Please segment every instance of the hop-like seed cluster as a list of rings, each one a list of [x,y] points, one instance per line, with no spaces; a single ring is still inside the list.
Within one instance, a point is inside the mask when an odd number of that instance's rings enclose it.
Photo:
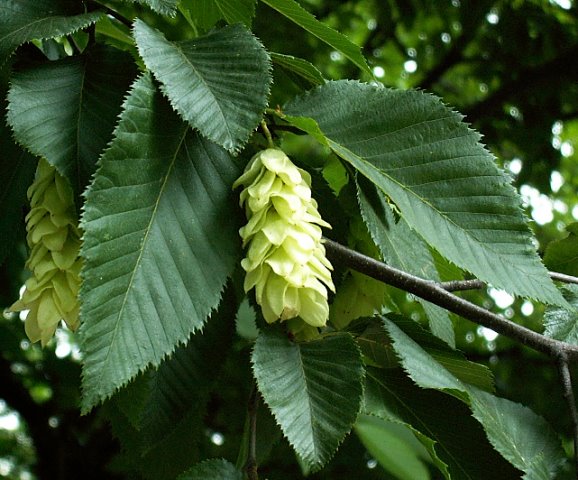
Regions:
[[[263,316],[268,323],[299,317],[309,325],[316,327],[325,325],[329,313],[327,287],[334,291],[331,275],[332,267],[326,256],[324,247],[321,242],[322,234],[320,226],[331,228],[318,213],[316,201],[311,197],[311,177],[307,172],[295,166],[284,152],[278,149],[267,149],[256,154],[249,163],[244,173],[234,184],[234,189],[241,184],[245,187],[240,196],[240,203],[245,209],[248,222],[239,232],[247,249],[246,258],[241,262],[246,274],[244,286],[246,292],[254,287],[258,304],[262,307]]]
[[[23,297],[11,306],[12,311],[29,310],[25,323],[25,331],[32,342],[40,341],[44,347],[52,337],[61,319],[73,330],[77,328],[79,308],[77,296],[80,285],[80,276],[81,261],[79,257],[80,235],[75,213],[72,192],[66,180],[45,160],[40,160],[35,179],[28,191],[31,209],[26,217],[27,243],[31,250],[26,266],[33,273],[26,282]]]

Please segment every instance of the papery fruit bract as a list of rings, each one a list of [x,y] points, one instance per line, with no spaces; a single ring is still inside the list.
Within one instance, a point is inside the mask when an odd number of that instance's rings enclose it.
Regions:
[[[81,240],[75,212],[72,191],[66,180],[46,160],[41,159],[38,165],[35,179],[28,191],[31,209],[26,217],[27,241],[31,251],[26,266],[33,273],[25,284],[25,290],[21,298],[9,308],[13,311],[29,310],[25,322],[26,333],[32,342],[41,341],[43,347],[51,339],[60,321],[64,320],[70,329],[75,330],[79,323],[79,308],[77,296],[80,285],[81,260],[79,254]]]
[[[325,254],[320,226],[330,228],[329,224],[322,219],[317,209],[317,203],[311,196],[311,177],[307,172],[295,166],[284,152],[278,149],[267,149],[256,154],[248,164],[244,174],[236,181],[233,187],[245,186],[240,196],[240,205],[244,206],[248,222],[239,232],[248,251],[241,264],[246,272],[244,287],[246,292],[255,287],[257,303],[261,306],[264,318],[268,323],[300,317],[306,323],[314,327],[325,326],[329,313],[327,288],[335,291],[331,275],[332,267]]]

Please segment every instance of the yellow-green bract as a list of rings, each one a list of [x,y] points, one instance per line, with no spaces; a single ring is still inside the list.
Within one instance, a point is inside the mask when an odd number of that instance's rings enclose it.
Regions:
[[[240,205],[244,206],[248,222],[239,232],[247,251],[241,265],[246,272],[244,287],[246,292],[255,287],[257,303],[261,306],[264,318],[268,323],[299,317],[314,328],[325,325],[329,313],[327,288],[334,290],[331,274],[332,267],[325,254],[320,226],[331,228],[321,217],[317,209],[317,203],[311,196],[311,177],[307,172],[295,166],[286,154],[278,149],[267,149],[256,154],[249,163],[244,173],[232,187],[245,186],[240,196]]]
[[[28,191],[31,209],[26,217],[27,227],[27,242],[31,250],[26,266],[32,273],[31,277],[26,281],[23,296],[9,308],[13,311],[29,310],[25,322],[26,333],[32,342],[40,341],[44,347],[52,337],[60,321],[64,320],[70,329],[75,330],[79,324],[77,295],[79,290],[81,261],[79,257],[80,237],[74,206],[72,191],[65,179],[56,172],[55,168],[42,159],[39,163],[35,179]]]

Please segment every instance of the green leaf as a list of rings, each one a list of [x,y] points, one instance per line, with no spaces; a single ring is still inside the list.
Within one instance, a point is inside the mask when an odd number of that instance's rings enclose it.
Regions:
[[[496,450],[502,454],[512,465],[526,473],[525,478],[529,478],[546,480],[554,478],[557,471],[566,458],[557,435],[546,421],[528,408],[503,398],[499,398],[485,392],[477,391],[471,395],[473,415],[484,427],[490,441]]]
[[[413,436],[408,428],[398,424],[367,415],[361,415],[355,425],[355,431],[367,450],[381,465],[385,469],[401,480],[409,479],[416,480],[429,480],[430,476],[429,472],[423,461],[423,454],[424,448]],[[428,456],[426,451],[426,460]]]
[[[462,116],[445,106],[438,98],[420,91],[399,91],[351,81],[330,82],[290,102],[286,107],[288,115],[309,117],[315,120],[327,143],[334,151],[391,198],[410,227],[448,259],[484,281],[513,293],[554,304],[567,304],[552,282],[537,253],[520,206],[520,199],[506,175],[497,168],[490,153],[479,142],[480,136],[462,122]],[[319,131],[314,128],[310,133],[319,139]]]
[[[359,47],[350,41],[347,37],[324,24],[319,21],[311,14],[302,7],[294,0],[260,0],[264,3],[276,10],[287,18],[341,53],[356,65],[363,71],[371,75],[372,74],[362,53]]]
[[[474,416],[482,425],[490,442],[498,452],[514,466],[529,476],[546,480],[554,477],[555,472],[565,459],[559,440],[549,425],[540,417],[524,406],[495,396],[466,384],[430,355],[390,319],[385,317],[385,326],[392,339],[396,351],[404,368],[412,380],[420,387],[444,391],[452,395],[470,406]],[[539,472],[549,472],[545,477]]]
[[[545,312],[544,317],[545,335],[555,339],[575,345],[578,345],[578,285],[570,284],[563,287],[562,291],[565,297],[573,308],[571,310],[558,307],[548,307]]]
[[[302,58],[271,52],[271,59],[274,65],[285,71],[290,77],[295,79],[295,82],[299,85],[303,84],[307,89],[315,86],[324,84],[326,81],[319,70],[312,64]]]
[[[76,192],[80,194],[89,181],[94,171],[97,159],[110,141],[125,94],[136,75],[136,66],[129,55],[107,46],[96,46],[81,56],[29,66],[14,74],[8,97],[10,103],[7,119],[13,130],[17,140],[34,154],[45,158],[63,175],[68,177]]]
[[[269,56],[259,41],[242,25],[229,26],[194,40],[179,42],[168,41],[161,32],[150,27],[144,21],[136,20],[134,33],[139,51],[146,65],[161,83],[161,88],[180,115],[205,136],[230,151],[238,151],[259,123],[266,105],[271,81]]]
[[[194,415],[201,422],[209,392],[219,374],[222,365],[227,357],[227,352],[230,346],[235,326],[232,320],[235,316],[237,303],[230,286],[225,292],[218,310],[211,316],[202,332],[196,332],[185,346],[178,347],[173,355],[162,363],[158,368],[150,373],[150,394],[142,413],[141,431],[146,443],[146,450],[154,449],[156,444],[161,441],[178,426],[182,419],[188,415]]]
[[[0,64],[1,66],[18,46],[35,39],[46,39],[69,34],[96,22],[104,14],[99,11],[85,13],[85,5],[81,2],[72,2],[68,0],[1,0],[0,5]]]
[[[380,194],[373,184],[361,176],[356,180],[358,201],[363,219],[375,244],[379,249],[385,262],[394,267],[428,280],[440,281],[434,260],[427,244],[411,229],[403,218],[395,219],[394,215],[384,196]],[[428,316],[430,328],[433,333],[451,346],[455,348],[455,337],[451,320],[447,311],[424,300],[418,298]]]
[[[271,328],[262,331],[256,342],[252,357],[253,369],[259,389],[285,435],[297,453],[311,469],[321,468],[330,459],[345,436],[350,431],[359,410],[362,392],[363,367],[358,348],[350,335],[344,333],[328,336],[319,340],[303,343],[292,343],[280,332]]]
[[[177,480],[205,480],[209,479],[230,480],[243,480],[243,474],[236,469],[234,465],[222,459],[210,459],[198,464],[178,477]]]
[[[14,245],[18,236],[24,229],[24,207],[27,202],[27,190],[33,180],[36,169],[37,160],[14,143],[9,128],[0,121],[0,175],[3,185],[0,191],[0,210],[2,214],[0,218],[0,264],[2,264]]]
[[[551,270],[569,275],[578,276],[578,221],[565,226],[568,234],[565,238],[550,242],[546,248],[544,259],[545,265]]]
[[[183,0],[179,6],[180,10],[185,10],[186,12],[199,28],[206,31],[213,27],[219,20],[224,20],[229,24],[242,23],[250,28],[255,12],[256,0]]]
[[[176,10],[178,3],[179,5],[180,0],[127,0],[133,3],[137,3],[146,5],[154,11],[163,15],[172,17],[176,15]]]
[[[238,259],[239,244],[235,223],[231,221],[231,212],[237,208],[231,193],[231,185],[241,172],[227,152],[191,131],[172,109],[155,87],[150,76],[146,74],[136,82],[126,102],[111,146],[101,158],[95,178],[87,194],[82,224],[85,235],[81,253],[85,261],[81,294],[81,345],[84,353],[82,410],[87,410],[110,395],[149,365],[157,365],[193,332],[201,328],[212,310],[218,305],[222,290]]]
[[[434,390],[425,390],[412,383],[398,370],[381,370],[370,368],[367,372],[365,391],[365,412],[391,422],[395,422],[410,428],[417,439],[428,452],[434,464],[446,479],[487,480],[490,471],[492,480],[508,480],[519,477],[519,473],[491,447],[480,424],[473,419],[466,405],[453,398]]]
[[[400,315],[392,314],[387,315],[388,322],[392,322],[414,341],[430,356],[460,381],[486,391],[490,392],[494,392],[494,382],[493,375],[490,369],[483,365],[467,360],[462,352],[450,348],[438,338],[433,336],[425,330],[417,323]],[[427,359],[423,363],[427,365]],[[407,361],[413,361],[413,359]]]

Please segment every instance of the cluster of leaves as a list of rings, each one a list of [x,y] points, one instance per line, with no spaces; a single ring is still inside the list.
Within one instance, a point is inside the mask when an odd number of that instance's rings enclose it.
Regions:
[[[250,30],[257,6],[253,0],[149,0],[127,1],[7,0],[0,5],[0,63],[7,81],[2,96],[8,126],[0,125],[0,171],[8,181],[0,202],[4,212],[0,228],[0,262],[8,258],[20,239],[26,191],[33,178],[37,157],[46,158],[73,186],[83,233],[80,344],[82,352],[82,410],[87,413],[102,402],[126,453],[122,468],[135,470],[145,478],[240,479],[251,448],[251,421],[247,423],[236,464],[220,459],[204,460],[204,410],[226,382],[248,381],[242,368],[236,378],[217,379],[243,332],[233,321],[243,302],[238,230],[243,216],[231,187],[252,154],[266,144],[257,127],[264,120],[277,139],[318,182],[314,190],[325,218],[334,226],[332,238],[345,244],[359,223],[376,256],[391,265],[436,282],[445,271],[471,274],[497,288],[555,306],[549,333],[561,339],[556,323],[568,322],[567,303],[550,278],[535,249],[516,191],[460,115],[426,92],[389,89],[355,81],[326,81],[313,65],[300,58],[268,50]],[[299,343],[289,338],[281,326],[265,326],[257,314],[258,332],[250,358],[254,380],[275,421],[293,449],[304,473],[325,467],[352,428],[368,450],[396,478],[428,478],[433,468],[446,478],[502,478],[552,479],[566,458],[558,437],[542,418],[520,405],[496,396],[490,371],[456,352],[452,319],[444,309],[423,301],[430,331],[395,312],[364,318],[340,330],[330,324],[315,340]],[[371,76],[358,46],[317,20],[293,0],[261,0],[264,4],[334,49]],[[278,97],[283,106],[267,110],[275,78],[293,81],[299,95]],[[262,444],[277,441],[279,428],[260,432]],[[390,291],[387,307],[396,312],[396,292]],[[337,266],[337,287],[347,273]],[[244,416],[245,408],[237,405],[236,416]],[[565,247],[550,252],[556,258]],[[244,334],[247,345],[254,333]]]

